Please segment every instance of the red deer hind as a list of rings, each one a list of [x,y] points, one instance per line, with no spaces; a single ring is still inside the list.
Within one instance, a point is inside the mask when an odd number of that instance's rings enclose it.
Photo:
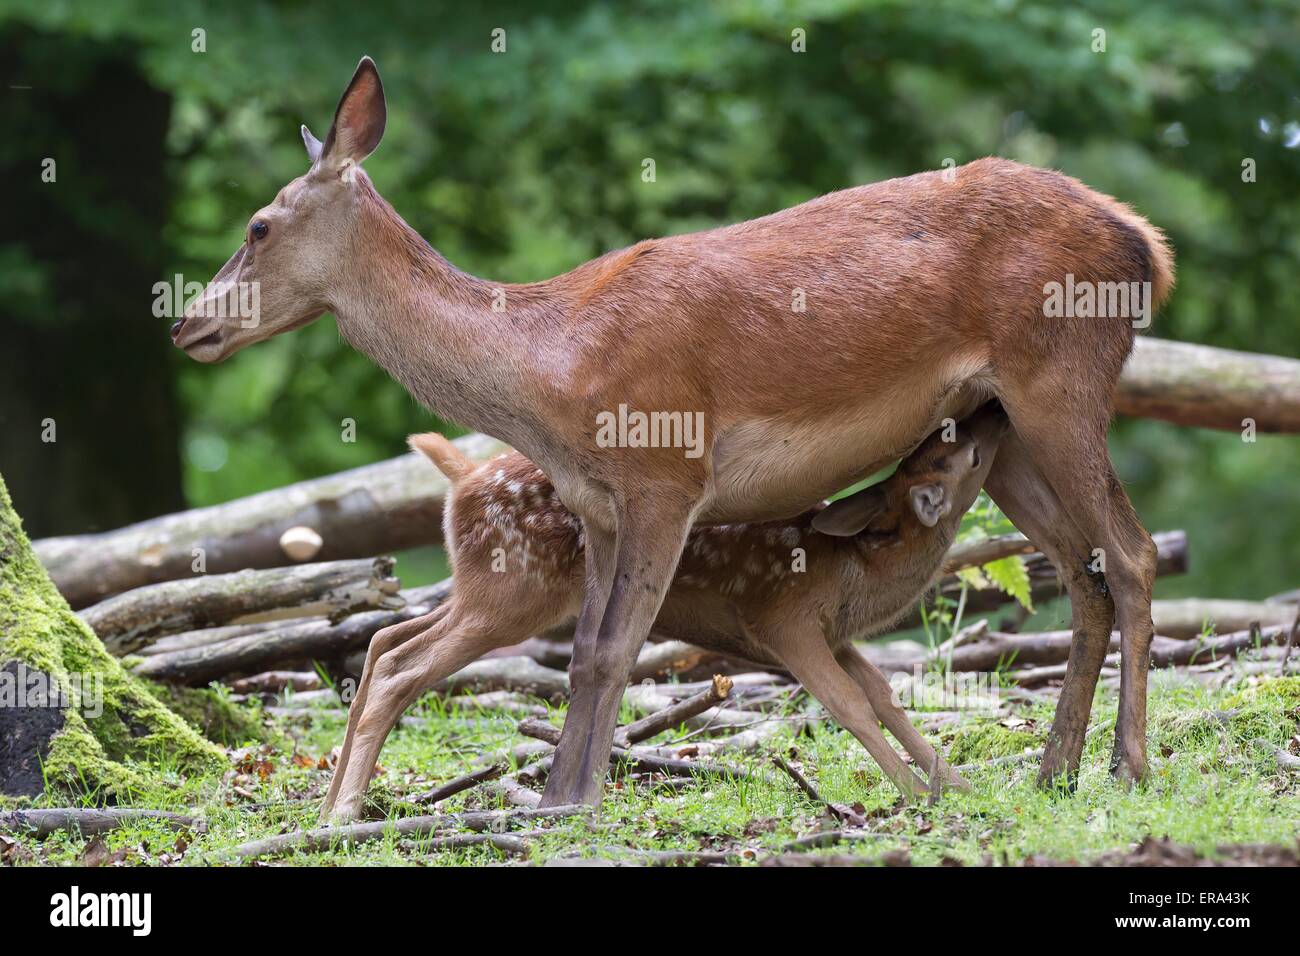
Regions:
[[[244,242],[173,329],[174,344],[207,363],[333,312],[341,333],[438,414],[508,442],[539,465],[585,528],[585,583],[571,666],[572,700],[542,803],[548,805],[599,801],[625,680],[661,605],[691,524],[787,518],[905,455],[945,418],[962,419],[990,397],[999,398],[1012,423],[985,485],[1005,513],[1056,565],[1071,597],[1074,644],[1039,778],[1045,785],[1075,779],[1096,683],[1115,621],[1121,633],[1122,675],[1112,771],[1126,781],[1145,776],[1146,692],[1156,551],[1115,474],[1106,445],[1113,390],[1136,334],[1130,317],[1048,317],[1045,301],[1050,284],[1148,283],[1147,316],[1166,298],[1173,281],[1173,258],[1160,232],[1124,205],[1063,175],[995,158],[833,193],[762,218],[704,232],[646,241],[601,257],[548,281],[516,285],[484,281],[459,271],[424,242],[377,193],[360,164],[380,144],[387,114],[375,63],[364,57],[345,91],[323,145],[303,129],[312,166],[249,220]],[[676,413],[704,423],[695,449],[600,441],[601,423],[621,413]],[[242,321],[228,300],[246,282],[259,282],[260,315]],[[359,727],[353,746],[378,746],[388,728]],[[398,626],[408,640],[437,623],[419,619]]]

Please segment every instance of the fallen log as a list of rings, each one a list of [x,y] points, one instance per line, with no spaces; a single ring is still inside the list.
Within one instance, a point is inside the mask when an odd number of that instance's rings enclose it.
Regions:
[[[531,657],[520,656],[505,658],[485,658],[474,662],[434,686],[433,690],[446,694],[473,694],[503,690],[517,691],[548,700],[559,700],[567,696],[569,691],[568,675],[563,671],[542,666]]]
[[[976,567],[1014,555],[1031,555],[1037,550],[1026,536],[1018,532],[991,537],[956,543],[949,550],[944,561],[943,570],[946,575],[965,568]]]
[[[131,668],[139,675],[165,682],[198,685],[232,674],[252,674],[273,668],[287,661],[306,659],[335,659],[357,648],[364,648],[376,632],[382,628],[429,612],[450,593],[450,581],[401,592],[408,604],[400,610],[361,612],[334,624],[320,618],[223,641],[135,659]]]
[[[289,560],[279,541],[285,531],[301,525],[315,530],[324,541],[315,558],[324,561],[365,557],[440,542],[442,504],[448,483],[421,455],[411,454],[217,505],[163,516],[109,532],[42,539],[34,544],[37,555],[66,599],[77,609],[109,596],[147,584],[192,577],[193,548],[202,548],[209,573],[282,566]],[[506,449],[504,445],[484,435],[470,435],[457,440],[457,447],[478,462]]]
[[[1291,628],[1287,625],[1246,630],[1220,636],[1202,641],[1193,640],[1153,642],[1151,657],[1153,667],[1166,667],[1187,665],[1216,660],[1223,657],[1234,657],[1253,648],[1286,643]]]
[[[475,709],[501,712],[518,718],[546,716],[550,711],[547,706],[535,702],[532,695],[521,691],[511,690],[500,690],[474,694],[466,694],[448,698],[447,702],[449,706],[459,710]]]
[[[721,675],[715,675],[708,689],[640,719],[619,729],[614,740],[622,747],[649,739],[666,730],[676,727],[727,699],[733,686],[731,679]]]
[[[1157,600],[1152,602],[1152,615],[1156,633],[1173,638],[1194,638],[1200,635],[1208,621],[1220,634],[1248,629],[1255,621],[1264,626],[1278,626],[1291,623],[1296,617],[1296,605],[1282,603],[1216,599],[1181,599],[1177,600]]]
[[[230,858],[243,859],[284,854],[290,852],[314,852],[340,845],[358,845],[394,835],[403,838],[423,838],[451,828],[464,829],[475,832],[496,831],[513,822],[563,818],[590,812],[591,808],[585,805],[568,805],[541,809],[526,809],[506,811],[486,811],[418,816],[301,831],[249,842],[214,854],[217,859]]]
[[[417,840],[403,840],[398,842],[401,847],[410,852],[435,852],[479,846],[489,845],[505,854],[517,856],[528,852],[529,841],[545,834],[546,830],[512,834],[500,833],[479,833],[436,835]]]
[[[635,747],[623,747],[615,745],[611,747],[611,769],[629,768],[645,772],[659,772],[690,775],[703,774],[732,777],[745,780],[760,780],[765,779],[741,768],[661,755]],[[562,730],[541,719],[528,718],[517,725],[520,733],[543,741],[555,747],[559,741]]]
[[[647,643],[640,652],[629,679],[633,683],[649,680],[661,679],[675,673],[684,672],[717,659],[719,655],[701,649],[693,645],[674,640],[669,640],[658,643]]]
[[[190,576],[193,547],[203,547],[210,572],[280,566],[286,559],[279,538],[297,525],[313,529],[324,539],[317,557],[322,560],[362,557],[440,542],[440,514],[447,483],[420,457],[412,454],[218,505],[164,516],[110,532],[44,539],[34,543],[37,555],[74,609],[137,586]],[[1156,418],[1184,425],[1241,431],[1247,418],[1262,432],[1300,432],[1300,361],[1139,336],[1119,381],[1115,407],[1121,414]],[[476,460],[483,460],[506,447],[486,436],[472,435],[457,440],[460,448]]]
[[[162,636],[221,625],[258,623],[266,620],[325,615],[335,620],[364,609],[397,609],[405,602],[397,596],[401,584],[392,574],[395,562],[390,556],[373,559],[327,562],[279,568],[197,576],[133,589],[82,610],[80,615],[114,655],[123,656],[135,652]]]
[[[236,694],[278,694],[288,689],[297,692],[318,690],[324,686],[318,673],[312,672],[280,671],[267,671],[236,680],[230,684],[231,691]]]
[[[124,808],[54,808],[0,811],[0,830],[29,835],[41,840],[57,831],[66,830],[90,836],[142,821],[158,821],[173,829],[203,829],[204,823],[198,818],[164,811]]]
[[[480,784],[494,780],[503,775],[508,768],[505,763],[496,763],[454,779],[420,794],[412,798],[412,802],[434,804]]]
[[[1257,432],[1300,433],[1300,360],[1140,336],[1136,339],[1134,350],[1122,372],[1115,399],[1115,410],[1123,415],[1159,419],[1180,425],[1241,431],[1246,420],[1254,421]]]
[[[1156,574],[1160,577],[1186,572],[1188,559],[1186,533],[1180,529],[1153,534],[1158,553]],[[1035,603],[1065,595],[1055,568],[1043,554],[1036,552],[1025,556],[1024,561],[1031,585],[1031,597]],[[990,587],[981,590],[967,589],[965,613],[969,614],[993,611],[1014,599],[998,588]],[[954,602],[959,598],[963,585],[955,575],[949,574],[940,579],[938,592]],[[899,621],[893,630],[904,630],[922,625],[920,615],[917,610]],[[1015,546],[1015,535],[1001,536],[1002,547],[1009,549]],[[1021,552],[1009,550],[1003,556]],[[960,555],[961,545],[957,549]]]
[[[141,657],[154,656],[179,650],[215,644],[238,637],[270,633],[284,626],[284,622],[266,622],[262,623],[221,626],[180,633],[161,637],[142,647],[131,655]]]
[[[572,640],[553,640],[542,637],[530,637],[519,644],[509,647],[496,649],[487,653],[484,657],[497,657],[528,656],[544,666],[567,671],[572,655]]]
[[[1073,639],[1071,630],[1026,633],[987,632],[982,638],[945,652],[915,654],[911,657],[879,653],[875,644],[859,645],[869,659],[886,673],[911,673],[916,669],[927,670],[937,664],[948,665],[953,672],[987,672],[1015,667],[1022,670],[1009,674],[1013,679],[1018,672],[1037,681],[1048,678],[1056,672],[1047,672],[1047,668],[1064,664],[1068,659]],[[1258,632],[1248,629],[1203,640],[1175,639],[1156,634],[1151,647],[1152,666],[1159,667],[1190,665],[1238,655],[1257,646],[1286,645],[1290,631],[1290,624],[1265,627]],[[1107,653],[1115,656],[1120,650],[1119,632],[1112,632]],[[1027,668],[1039,669],[1045,672],[1029,675]]]

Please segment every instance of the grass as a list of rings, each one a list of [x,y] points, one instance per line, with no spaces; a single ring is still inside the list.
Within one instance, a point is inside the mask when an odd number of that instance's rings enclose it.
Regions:
[[[1227,844],[1295,845],[1300,833],[1300,774],[1278,771],[1269,753],[1251,742],[1259,736],[1284,746],[1300,719],[1300,679],[1261,679],[1210,692],[1170,672],[1154,672],[1150,700],[1151,780],[1132,792],[1113,783],[1107,770],[1115,710],[1113,693],[1099,691],[1077,791],[1072,797],[1046,793],[1034,787],[1035,761],[981,768],[968,774],[975,792],[946,794],[936,806],[896,807],[894,793],[854,738],[828,722],[817,722],[809,735],[784,728],[761,753],[727,760],[762,772],[769,778],[758,783],[706,777],[674,794],[631,779],[611,788],[597,818],[562,822],[530,844],[528,860],[540,863],[559,856],[615,856],[629,848],[640,850],[724,850],[755,861],[805,835],[838,825],[770,762],[776,752],[797,763],[828,802],[853,806],[868,819],[864,836],[825,851],[874,859],[903,850],[914,863],[1018,864],[1031,858],[1086,862],[1116,851],[1127,851],[1147,837],[1167,838],[1211,857]],[[214,861],[220,851],[245,841],[317,825],[317,799],[330,779],[321,758],[341,742],[344,724],[334,711],[318,710],[303,721],[281,722],[232,750],[228,771],[194,778],[167,764],[142,767],[157,784],[132,792],[123,804],[203,815],[206,833],[177,833],[150,822],[124,827],[102,837],[121,865],[199,864]],[[411,712],[422,721],[393,732],[380,758],[382,771],[370,788],[371,803],[391,816],[421,812],[403,801],[410,795],[465,772],[474,758],[519,743],[515,717],[428,697]],[[926,734],[965,761],[978,762],[1041,745],[1053,715],[1051,702],[1015,705],[1012,719],[967,716]],[[358,847],[284,857],[277,862],[300,865],[469,865],[498,863],[509,858],[489,846],[432,852],[424,844],[391,838]],[[16,847],[0,845],[7,861],[22,865],[78,863],[89,841],[62,833],[39,843],[20,836]],[[499,805],[479,789],[440,804],[439,812]],[[68,797],[50,795],[36,805],[67,805]]]

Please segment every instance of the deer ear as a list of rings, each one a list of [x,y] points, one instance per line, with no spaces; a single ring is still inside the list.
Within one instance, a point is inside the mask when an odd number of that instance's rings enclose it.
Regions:
[[[382,84],[376,66],[370,57],[364,55],[338,105],[333,123],[328,133],[321,152],[321,160],[338,169],[360,164],[380,144],[386,124],[386,107]]]
[[[314,164],[319,158],[322,152],[323,145],[311,132],[305,124],[301,126],[301,133],[306,150],[310,160]]]
[[[949,513],[952,506],[946,490],[941,485],[929,483],[912,486],[909,490],[909,498],[918,520],[927,527],[934,527],[942,517]]]
[[[877,484],[833,502],[814,516],[812,525],[815,530],[826,535],[844,537],[856,535],[876,517],[886,509],[888,502],[881,486]]]

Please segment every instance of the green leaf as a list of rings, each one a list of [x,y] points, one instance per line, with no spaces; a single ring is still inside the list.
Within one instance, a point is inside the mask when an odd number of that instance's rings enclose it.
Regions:
[[[990,582],[1013,598],[1030,612],[1034,611],[1030,591],[1030,582],[1026,566],[1018,554],[982,565],[981,570]]]

